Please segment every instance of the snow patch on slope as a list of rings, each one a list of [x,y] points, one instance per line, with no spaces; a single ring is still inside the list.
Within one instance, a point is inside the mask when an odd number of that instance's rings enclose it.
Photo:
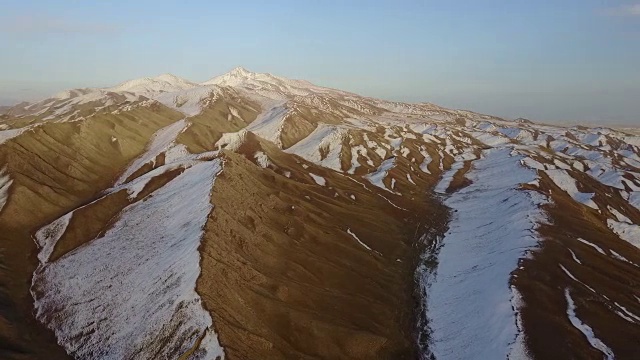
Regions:
[[[379,167],[372,173],[365,176],[365,178],[374,185],[380,188],[393,193],[395,192],[391,189],[388,189],[383,182],[384,178],[387,176],[389,171],[395,167],[396,158],[392,157],[383,161]]]
[[[261,151],[257,151],[254,155],[254,158],[259,166],[263,168],[267,168],[272,164],[268,156],[268,155]]]
[[[147,176],[151,174],[148,173],[136,179],[131,182],[132,183],[127,184],[128,199],[133,200],[143,191],[146,186],[153,178],[152,176]]]
[[[640,210],[640,192],[632,192],[629,196],[628,200],[629,204],[630,204],[639,210]]]
[[[352,232],[350,228],[347,228],[347,233],[353,237],[361,246],[370,251],[373,251],[373,249],[360,240],[355,233]]]
[[[326,184],[326,180],[324,177],[311,173],[309,173],[309,174],[317,184],[321,186],[325,186]]]
[[[282,121],[288,110],[284,104],[280,102],[274,105],[268,110],[259,115],[246,129],[261,137],[274,143],[281,149],[283,146],[280,136],[282,131]]]
[[[131,358],[144,359],[177,358],[193,347],[202,335],[205,339],[196,350],[194,358],[213,358],[225,355],[213,333],[211,316],[202,308],[201,299],[195,291],[196,281],[200,273],[198,248],[205,223],[211,210],[210,193],[215,177],[221,170],[221,160],[197,163],[144,200],[130,205],[121,212],[119,219],[105,234],[74,250],[54,262],[42,264],[33,275],[32,294],[35,300],[36,317],[54,331],[59,342],[70,354],[79,359],[112,358],[116,359]],[[174,341],[165,341],[169,333]]]
[[[425,157],[423,161],[420,165],[420,170],[427,174],[431,174],[431,173],[428,168],[428,167],[432,161],[432,159],[428,152],[422,146],[420,149],[421,154]]]
[[[6,168],[2,168],[4,169],[0,169],[0,213],[5,205],[8,199],[9,195],[9,189],[13,181],[6,172],[7,172]]]
[[[565,170],[561,169],[555,169],[553,170],[546,170],[545,172],[557,186],[567,193],[576,201],[597,210],[599,208],[596,204],[592,199],[595,193],[582,193],[577,189],[576,180],[568,174]]]
[[[602,352],[604,356],[607,360],[611,360],[615,358],[613,351],[609,348],[599,339],[594,334],[592,329],[588,325],[583,323],[577,316],[575,312],[576,307],[574,302],[570,294],[569,289],[565,289],[565,296],[567,303],[567,315],[572,325],[582,333],[588,340],[592,347]]]
[[[579,238],[577,240],[582,243],[589,246],[594,249],[600,253],[604,255],[606,255],[606,253],[598,246],[586,240]]]
[[[170,147],[174,142],[176,138],[189,124],[186,119],[182,119],[157,131],[154,135],[152,140],[145,153],[136,159],[134,161],[125,171],[116,182],[116,185],[122,185],[130,176],[147,163],[155,161],[155,158]]]
[[[223,133],[221,137],[214,146],[218,149],[222,149],[223,148],[234,152],[238,150],[242,145],[246,141],[248,132],[244,129],[240,130],[241,131],[230,133]]]
[[[153,96],[153,99],[188,116],[195,116],[202,112],[204,107],[218,98],[219,94],[219,90],[214,87],[196,87],[177,91],[169,92],[164,92]]]
[[[512,295],[511,302],[512,308],[516,315],[516,324],[518,331],[515,341],[508,355],[508,360],[526,360],[531,358],[528,350],[526,347],[524,332],[524,327],[521,315],[521,311],[524,306],[524,302],[522,296],[515,286],[511,285],[511,291]]]
[[[53,251],[56,244],[65,232],[74,212],[70,212],[43,227],[36,232],[35,237],[36,244],[38,245],[39,251],[37,256],[41,264],[45,264]]]
[[[608,218],[607,223],[610,229],[615,233],[622,239],[630,243],[639,248],[640,248],[640,226],[628,222],[620,221],[616,221]]]
[[[441,194],[445,194],[450,185],[453,180],[454,176],[459,170],[463,168],[465,162],[459,161],[453,164],[450,169],[444,172],[440,181],[437,185],[434,190],[437,193]]]
[[[285,150],[288,153],[300,156],[306,160],[321,166],[329,168],[337,171],[341,171],[341,166],[340,153],[342,149],[342,141],[347,135],[347,130],[343,128],[324,124],[320,124],[316,128],[309,136]]]
[[[16,129],[0,130],[0,144],[4,143],[4,142],[18,136],[24,132],[30,129],[31,129],[31,125],[26,127]]]
[[[482,157],[468,174],[472,184],[448,197],[443,203],[456,211],[439,252],[436,274],[425,272],[421,282],[426,285],[425,303],[431,335],[430,349],[438,359],[503,359],[509,356],[517,357],[523,354],[523,346],[518,325],[518,294],[512,291],[509,283],[512,271],[517,268],[519,259],[525,256],[526,251],[536,246],[539,241],[534,232],[538,222],[545,221],[539,206],[546,200],[534,192],[519,190],[520,184],[536,180],[536,172],[521,166],[521,156],[511,156],[508,149],[492,149],[484,152]]]

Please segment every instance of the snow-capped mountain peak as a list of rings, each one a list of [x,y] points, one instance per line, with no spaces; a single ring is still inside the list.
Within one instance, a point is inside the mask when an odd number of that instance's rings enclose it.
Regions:
[[[234,86],[243,83],[251,82],[265,85],[266,84],[280,85],[285,84],[292,86],[303,87],[307,88],[314,87],[314,85],[306,81],[289,79],[281,77],[268,73],[260,73],[251,71],[239,66],[224,74],[214,77],[209,80],[202,83],[202,85]]]
[[[202,83],[202,85],[208,85],[231,86],[240,83],[246,80],[251,78],[255,78],[258,74],[250,71],[242,67],[237,67],[226,73],[212,78]],[[260,74],[263,75],[268,75],[266,74]]]
[[[198,85],[187,80],[171,74],[163,74],[152,78],[146,77],[127,81],[116,86],[107,89],[107,90],[117,92],[124,92],[122,91],[137,93],[155,93],[185,90],[196,86]]]
[[[236,76],[242,76],[247,77],[251,75],[254,75],[255,73],[248,70],[241,66],[238,66],[231,70],[228,74],[230,74]]]
[[[200,84],[203,86],[209,86],[214,85],[222,87],[232,87],[254,97],[257,96],[274,100],[283,100],[291,97],[300,96],[307,96],[320,93],[332,93],[337,94],[343,92],[315,85],[307,81],[292,79],[281,77],[268,73],[259,73],[250,71],[242,67],[237,67],[222,75],[214,77]]]

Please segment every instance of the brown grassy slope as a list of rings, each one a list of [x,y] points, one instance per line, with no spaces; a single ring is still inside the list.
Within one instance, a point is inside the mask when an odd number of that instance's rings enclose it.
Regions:
[[[183,168],[177,168],[166,172],[154,177],[146,184],[144,188],[135,198],[131,198],[125,189],[109,194],[89,204],[74,210],[73,215],[68,224],[64,233],[57,242],[48,261],[52,262],[56,260],[85,243],[103,235],[112,225],[118,219],[121,212],[125,207],[142,199],[154,191],[165,185],[183,172]]]
[[[637,248],[620,239],[607,228],[605,218],[596,211],[575,202],[552,183],[548,177],[543,176],[540,190],[552,196],[554,204],[546,207],[550,222],[541,226],[540,232],[544,240],[541,244],[541,249],[533,253],[531,259],[523,260],[524,270],[517,270],[514,283],[522,294],[526,305],[522,314],[528,344],[534,358],[543,359],[557,358],[566,359],[603,359],[603,354],[591,347],[585,336],[572,325],[567,316],[567,302],[563,291],[568,288],[577,308],[577,316],[594,330],[596,336],[612,349],[618,359],[640,359],[640,327],[623,319],[614,312],[617,303],[636,314],[640,314],[640,305],[632,295],[640,297],[640,268],[611,257],[611,249],[637,264],[640,264],[640,256]],[[581,179],[589,192],[593,191],[597,193],[595,200],[602,209],[608,205],[627,210],[630,217],[635,218],[640,214],[607,187],[586,178]],[[563,266],[580,281],[595,290],[595,293],[566,275],[559,265]],[[603,248],[604,255],[588,245],[578,242],[578,237]],[[572,259],[570,249],[575,254],[581,264]]]
[[[267,152],[278,167],[291,171],[291,179],[259,168],[239,154],[228,154],[224,170],[215,183],[212,200],[215,207],[207,224],[202,246],[202,271],[197,287],[206,308],[212,312],[216,329],[230,359],[415,359],[413,276],[417,253],[413,243],[417,221],[436,221],[437,205],[422,197],[414,201],[387,193],[382,194],[402,207],[412,208],[411,212],[398,210],[377,194],[382,191],[368,184],[371,191],[346,177],[312,165],[305,170],[289,155],[267,148]],[[326,187],[317,186],[307,174],[308,170],[327,179]],[[347,227],[374,250],[368,251],[346,232]]]
[[[283,119],[282,128],[282,132],[280,137],[284,149],[288,148],[305,138],[314,131],[317,126],[317,120],[313,122],[313,119],[307,119],[299,113],[294,112],[289,114]]]
[[[207,151],[214,150],[214,145],[225,132],[235,132],[244,128],[256,118],[259,110],[259,106],[246,100],[238,98],[234,96],[229,96],[222,99],[216,100],[205,109],[199,115],[189,118],[191,125],[175,139],[179,143],[184,144],[191,153],[197,153]],[[231,109],[237,110],[239,117],[233,114]]]
[[[66,358],[64,351],[57,345],[51,333],[43,328],[32,316],[32,301],[29,291],[31,276],[37,264],[35,245],[31,237],[37,229],[69,211],[96,198],[102,190],[109,187],[122,170],[139,154],[143,151],[152,134],[160,128],[180,119],[183,115],[161,106],[156,106],[149,108],[142,107],[117,115],[98,115],[87,120],[71,123],[48,123],[9,141],[0,146],[0,164],[7,167],[13,182],[7,204],[0,214],[0,252],[2,256],[0,274],[0,359],[59,359]],[[118,139],[114,142],[110,139],[112,135]]]

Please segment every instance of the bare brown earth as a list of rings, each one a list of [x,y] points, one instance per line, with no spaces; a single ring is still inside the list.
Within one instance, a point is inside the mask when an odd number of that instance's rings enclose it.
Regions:
[[[305,118],[305,117],[298,114],[289,114],[284,120],[281,138],[282,144],[285,149],[293,145],[307,136],[316,128],[317,124],[312,121]]]
[[[398,210],[381,197],[372,185],[367,189],[352,180],[312,164],[305,170],[290,156],[270,147],[267,152],[278,168],[291,171],[291,179],[270,170],[264,171],[240,155],[228,152],[223,173],[217,178],[212,198],[215,208],[207,224],[202,247],[202,271],[197,287],[206,308],[212,312],[219,337],[229,359],[416,359],[413,273],[417,262],[415,245],[417,225],[426,219],[430,222],[444,221],[437,210],[439,205],[426,197],[411,201],[389,194],[383,194],[401,207],[411,206],[412,212]],[[318,186],[305,174],[309,171],[326,177],[327,187]],[[373,250],[367,250],[347,233],[348,228]]]
[[[142,107],[117,115],[103,114],[81,121],[70,123],[53,123],[42,125],[29,132],[8,141],[0,149],[0,164],[6,166],[13,179],[8,202],[0,215],[0,323],[0,359],[67,359],[67,355],[57,344],[51,332],[38,323],[33,316],[33,302],[29,290],[32,274],[37,264],[35,244],[32,237],[36,230],[72,209],[91,202],[100,196],[100,191],[109,187],[123,168],[144,150],[148,140],[158,129],[179,119],[183,115],[163,107],[148,108]],[[112,141],[111,136],[117,137],[117,141]],[[60,256],[65,250],[58,250]]]
[[[140,193],[134,199],[130,199],[126,190],[122,190],[109,194],[75,210],[74,214],[66,228],[64,233],[57,242],[50,257],[50,261],[54,261],[69,252],[80,246],[90,240],[97,238],[105,233],[117,219],[119,214],[126,206],[143,198],[164,185],[179,175],[183,170],[181,167],[164,173],[151,179]]]
[[[576,240],[580,238],[597,245],[610,255],[609,249],[613,250],[636,264],[640,263],[637,248],[619,238],[608,229],[605,218],[596,211],[572,200],[543,175],[540,190],[552,196],[555,204],[544,207],[550,218],[539,230],[544,239],[541,243],[540,249],[532,253],[532,258],[522,260],[523,270],[516,270],[514,283],[527,301],[522,316],[526,330],[526,342],[534,358],[545,359],[557,358],[566,359],[603,359],[602,353],[592,348],[583,334],[574,328],[566,315],[567,305],[564,292],[568,287],[576,304],[578,317],[596,331],[595,335],[613,350],[617,359],[640,359],[638,340],[640,336],[640,327],[613,314],[616,302],[634,313],[640,313],[640,305],[632,296],[640,296],[640,268],[609,256],[604,256],[595,249]],[[638,219],[640,213],[614,192],[607,196],[597,196],[610,190],[596,182],[583,179],[591,187],[590,191],[600,191],[596,197],[597,204],[608,204],[623,211],[630,217]],[[578,279],[594,289],[595,293],[566,275],[558,264],[565,267]],[[582,264],[575,263],[569,251],[573,251]]]
[[[207,151],[214,150],[214,145],[225,132],[236,132],[253,122],[259,113],[260,109],[258,105],[237,97],[230,93],[224,101],[216,101],[208,107],[200,114],[189,118],[190,126],[182,133],[176,139],[178,143],[184,144],[191,153],[197,153]],[[232,114],[231,108],[236,109],[239,117]]]
[[[472,166],[472,160],[467,160],[469,161],[465,161],[463,167],[456,172],[453,177],[451,182],[446,190],[447,193],[455,192],[463,188],[468,186],[473,182],[464,176],[468,173]]]

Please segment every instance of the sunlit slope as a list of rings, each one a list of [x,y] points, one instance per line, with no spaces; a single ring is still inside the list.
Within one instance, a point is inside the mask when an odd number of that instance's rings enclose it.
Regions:
[[[289,358],[361,359],[567,358],[637,358],[640,317],[640,140],[632,130],[579,127],[565,128],[442,108],[436,105],[389,102],[239,68],[199,85],[170,75],[134,80],[112,88],[71,90],[41,102],[16,106],[3,115],[0,133],[0,221],[6,280],[2,330],[5,353],[14,358],[63,358],[66,352],[77,358],[186,358],[272,359]]]

